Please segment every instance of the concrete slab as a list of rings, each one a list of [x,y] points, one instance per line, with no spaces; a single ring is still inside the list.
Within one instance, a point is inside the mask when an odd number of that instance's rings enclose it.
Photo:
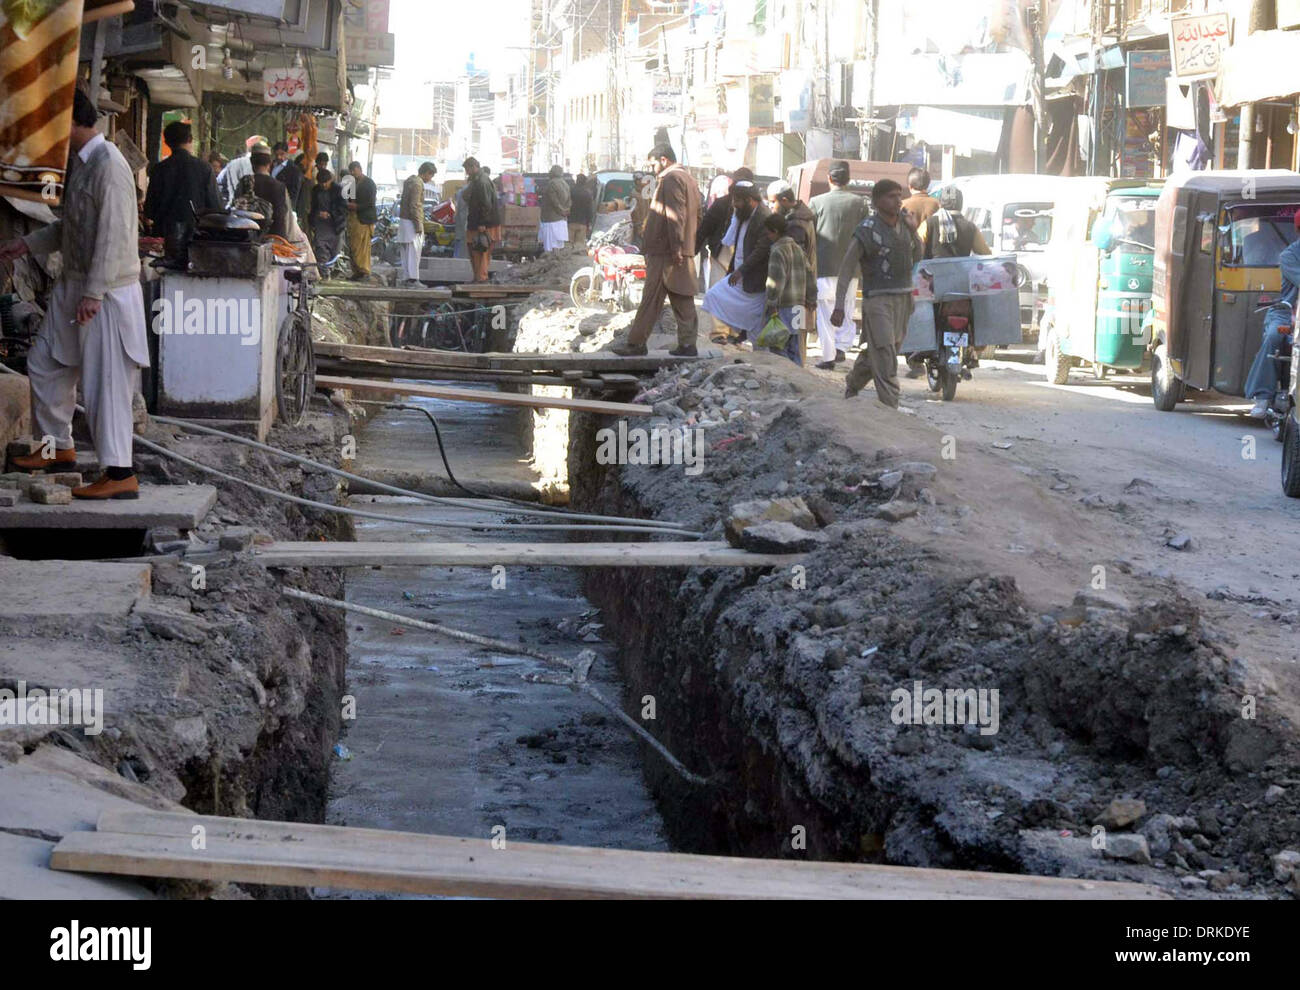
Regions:
[[[217,489],[209,485],[141,485],[139,500],[75,501],[70,505],[39,505],[24,501],[13,507],[0,507],[0,529],[127,529],[172,528],[185,531],[195,528],[216,503]]]
[[[106,810],[141,810],[145,807],[59,772],[47,770],[24,759],[17,764],[0,768],[0,831],[57,841],[62,836],[74,831],[94,829],[100,813]],[[172,810],[185,811],[177,805]]]
[[[42,839],[0,832],[0,900],[46,900],[67,899],[90,900],[131,900],[154,899],[154,895],[140,884],[131,881],[50,870],[49,866],[50,854],[56,844]]]
[[[27,622],[70,614],[83,623],[126,617],[136,604],[150,595],[152,567],[146,563],[105,563],[89,561],[41,561],[5,560],[0,570],[0,621]]]

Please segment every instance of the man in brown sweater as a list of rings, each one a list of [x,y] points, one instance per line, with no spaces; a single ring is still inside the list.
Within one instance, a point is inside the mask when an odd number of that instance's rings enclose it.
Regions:
[[[676,162],[676,154],[668,144],[655,146],[650,156],[656,164],[658,182],[647,213],[641,250],[646,259],[646,278],[641,302],[624,346],[613,348],[615,352],[626,356],[647,354],[646,343],[667,299],[671,305],[677,322],[678,347],[669,352],[674,356],[696,356],[698,320],[694,299],[697,284],[693,258],[700,207],[700,193],[690,174]]]
[[[930,173],[922,168],[913,168],[908,175],[909,195],[902,201],[902,208],[913,218],[915,226],[919,227],[923,223],[940,208],[939,200],[927,193],[931,183]]]

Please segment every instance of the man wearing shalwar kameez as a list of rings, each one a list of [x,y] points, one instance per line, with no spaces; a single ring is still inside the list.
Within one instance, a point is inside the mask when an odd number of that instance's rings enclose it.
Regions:
[[[79,380],[84,393],[87,420],[103,475],[95,482],[73,489],[72,496],[85,499],[136,499],[140,488],[132,467],[133,397],[139,389],[140,369],[149,365],[145,314],[139,275],[136,185],[122,153],[95,129],[97,112],[89,97],[78,90],[74,100],[70,145],[73,155],[61,219],[21,240],[0,244],[0,260],[62,251],[62,271],[52,291],[44,322],[27,358],[34,435],[47,441],[33,454],[12,459],[18,470],[73,470],[77,457],[71,433]]]

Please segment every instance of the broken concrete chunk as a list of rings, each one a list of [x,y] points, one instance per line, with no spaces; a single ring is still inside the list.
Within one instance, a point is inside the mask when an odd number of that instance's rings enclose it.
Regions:
[[[1189,534],[1185,533],[1179,533],[1170,537],[1166,542],[1166,546],[1179,551],[1186,551],[1192,549],[1192,540]]]
[[[822,533],[801,528],[789,522],[779,521],[768,521],[754,524],[745,528],[740,535],[740,547],[750,552],[763,553],[796,553],[810,551],[826,541],[826,537]]]
[[[1292,879],[1296,872],[1300,870],[1300,851],[1287,849],[1275,854],[1271,859],[1275,880],[1284,883]]]
[[[72,500],[71,489],[65,486],[46,483],[37,483],[32,485],[29,491],[29,496],[33,503],[51,505],[62,505],[71,504]]]
[[[898,522],[916,515],[919,507],[912,503],[904,503],[890,502],[879,507],[876,511],[877,517],[890,522]]]
[[[1131,833],[1106,834],[1103,853],[1106,858],[1122,860],[1142,864],[1151,864],[1151,859],[1147,841],[1143,835]]]
[[[817,530],[817,522],[815,516],[800,496],[747,501],[733,505],[726,526],[726,537],[731,546],[741,546],[740,537],[746,528],[764,522],[785,522],[805,530]]]
[[[15,488],[0,488],[0,507],[10,507],[14,506],[18,503],[20,496],[19,490]]]
[[[47,475],[48,479],[54,484],[63,485],[71,489],[72,488],[80,487],[83,483],[83,478],[81,473],[77,472],[61,472]]]
[[[36,452],[41,449],[42,445],[40,440],[33,438],[21,438],[8,442],[6,449],[7,457],[28,456]]]
[[[255,534],[253,528],[241,526],[227,527],[219,536],[219,549],[224,550],[238,552],[246,551],[252,546]]]
[[[1146,805],[1142,799],[1116,797],[1112,800],[1107,808],[1098,818],[1098,823],[1108,829],[1116,829],[1123,828],[1137,821],[1146,815]]]

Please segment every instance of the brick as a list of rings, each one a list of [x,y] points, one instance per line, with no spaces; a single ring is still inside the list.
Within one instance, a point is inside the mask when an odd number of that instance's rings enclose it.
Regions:
[[[65,486],[46,483],[36,483],[31,486],[30,497],[34,503],[48,505],[62,505],[71,504],[72,500],[71,489]]]

